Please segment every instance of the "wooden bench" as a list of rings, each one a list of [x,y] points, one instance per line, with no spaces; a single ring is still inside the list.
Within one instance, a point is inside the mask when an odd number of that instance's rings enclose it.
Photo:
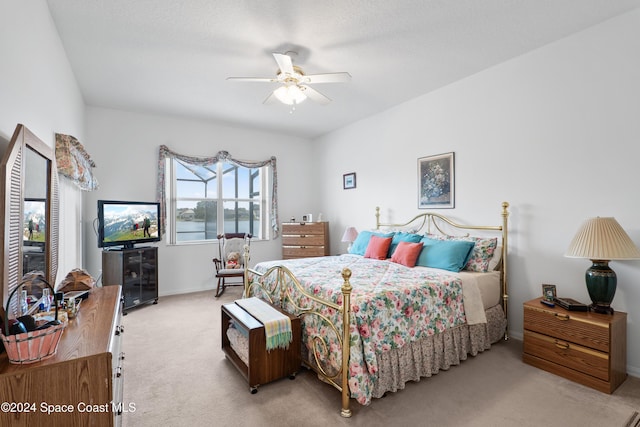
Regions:
[[[257,393],[257,386],[288,376],[293,380],[301,365],[301,326],[300,319],[276,307],[278,311],[288,316],[291,320],[293,340],[287,349],[274,349],[270,351],[266,351],[266,338],[263,324],[253,317],[241,307],[233,302],[222,306],[221,310],[222,322],[222,349],[227,359],[236,367],[249,383],[251,393]],[[248,337],[249,351],[247,364],[245,364],[231,346],[227,333],[231,323]]]

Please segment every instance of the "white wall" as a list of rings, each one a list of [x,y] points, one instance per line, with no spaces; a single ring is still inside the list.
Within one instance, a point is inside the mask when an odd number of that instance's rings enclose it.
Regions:
[[[541,283],[556,283],[560,295],[589,302],[583,274],[590,265],[590,261],[564,258],[564,253],[583,220],[595,216],[614,216],[636,243],[640,245],[640,199],[635,192],[640,179],[640,119],[640,11],[635,11],[470,77],[464,80],[337,131],[316,141],[314,157],[319,161],[319,173],[325,183],[321,192],[322,208],[332,220],[332,233],[339,234],[348,224],[364,230],[375,225],[374,210],[376,205],[382,206],[383,217],[398,221],[417,214],[417,158],[454,151],[456,164],[456,208],[442,212],[464,222],[500,225],[500,202],[511,202],[510,232],[510,332],[515,337],[522,337],[522,303],[541,294]],[[630,373],[640,374],[640,260],[611,263],[618,276],[618,290],[612,305],[617,310],[628,312],[628,364]],[[342,173],[357,172],[357,189],[342,191]],[[334,239],[333,253],[345,249]]]
[[[87,149],[98,166],[95,170],[101,189],[87,194],[84,200],[85,254],[85,265],[92,274],[97,276],[101,270],[101,255],[93,225],[97,212],[96,207],[98,199],[152,201],[156,200],[156,185],[159,146],[164,145],[181,154],[208,156],[224,149],[238,159],[263,160],[275,156],[277,160],[279,211],[281,220],[315,211],[317,202],[312,190],[315,181],[309,140],[228,126],[208,122],[156,115],[142,114],[91,107],[87,111]],[[159,292],[160,296],[214,288],[214,270],[212,260],[218,253],[218,243],[170,246],[165,238],[159,245]],[[253,241],[251,247],[251,265],[257,262],[281,257],[281,239],[268,241]]]
[[[4,1],[0,3],[0,15],[4,18],[0,30],[0,55],[2,62],[0,69],[0,152],[4,152],[18,123],[23,124],[51,147],[55,147],[55,133],[72,134],[81,140],[84,135],[84,102],[45,1],[39,0],[26,2],[14,1]],[[61,179],[61,211],[65,214],[61,220],[58,283],[71,268],[81,267],[81,238],[79,225],[81,198],[80,192]]]

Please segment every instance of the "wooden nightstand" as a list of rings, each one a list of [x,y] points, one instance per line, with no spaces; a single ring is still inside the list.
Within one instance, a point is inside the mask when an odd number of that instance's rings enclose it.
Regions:
[[[569,311],[559,307],[547,307],[540,303],[541,297],[524,303],[524,346],[523,361],[529,364],[595,389],[610,394],[626,380],[626,338],[627,314],[623,312],[616,312],[612,315],[587,312]]]

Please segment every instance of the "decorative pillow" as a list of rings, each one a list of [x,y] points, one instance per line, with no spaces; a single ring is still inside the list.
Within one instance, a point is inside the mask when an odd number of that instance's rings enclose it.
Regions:
[[[374,235],[371,237],[364,256],[366,258],[378,259],[382,260],[387,259],[387,256],[392,239],[392,237],[382,237]]]
[[[407,242],[416,243],[421,242],[422,236],[416,234],[404,232],[396,232],[393,237],[389,251],[389,256],[391,257],[395,251],[397,247],[400,242]]]
[[[404,265],[408,267],[414,267],[423,247],[423,242],[414,242],[400,241],[394,251],[391,258],[392,262]]]
[[[464,270],[478,272],[485,272],[489,271],[489,264],[492,259],[497,246],[497,238],[476,237],[470,236],[449,236],[427,235],[427,237],[438,240],[459,241],[467,241],[474,242],[475,244],[473,251],[464,269]]]
[[[364,256],[370,240],[372,236],[387,237],[392,238],[395,233],[377,233],[365,230],[360,232],[353,243],[348,253]]]
[[[416,265],[442,269],[455,272],[458,272],[464,268],[474,248],[474,243],[469,241],[455,240],[438,240],[425,237],[421,241],[423,244],[423,248],[416,262]]]

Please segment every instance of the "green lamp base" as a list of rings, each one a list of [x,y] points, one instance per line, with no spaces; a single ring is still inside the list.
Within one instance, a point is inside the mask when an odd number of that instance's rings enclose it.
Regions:
[[[613,314],[614,310],[610,306],[615,294],[617,286],[617,278],[615,273],[608,265],[609,261],[597,260],[592,260],[592,266],[585,272],[585,279],[588,292],[592,302],[590,309],[596,313]]]

